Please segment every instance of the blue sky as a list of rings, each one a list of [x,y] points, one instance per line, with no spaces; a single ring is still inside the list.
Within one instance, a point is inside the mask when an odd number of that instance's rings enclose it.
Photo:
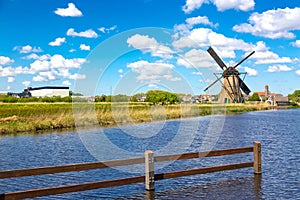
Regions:
[[[248,72],[244,81],[252,91],[264,91],[264,85],[268,84],[272,92],[286,95],[300,88],[300,4],[298,0],[277,0],[269,1],[247,0],[96,0],[81,1],[49,0],[0,0],[0,92],[8,91],[19,92],[29,86],[33,87],[46,86],[69,86],[74,92],[81,92],[87,95],[124,93],[129,95],[153,89],[164,89],[175,92],[198,94],[204,93],[204,88],[216,79],[213,73],[221,73],[220,69],[205,50],[211,45],[227,65],[233,65],[250,52],[256,50],[255,54],[237,68],[242,72]],[[208,93],[216,93],[221,89],[218,82]]]

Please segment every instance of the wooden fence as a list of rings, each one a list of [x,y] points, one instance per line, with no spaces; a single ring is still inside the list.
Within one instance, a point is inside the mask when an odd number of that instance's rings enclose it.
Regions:
[[[198,152],[179,154],[158,156],[154,156],[153,152],[149,150],[145,151],[145,157],[120,160],[115,160],[100,162],[95,162],[79,164],[75,164],[60,166],[55,166],[36,168],[0,171],[0,179],[7,178],[13,178],[46,174],[50,174],[68,172],[87,170],[120,166],[125,166],[139,164],[145,164],[145,176],[138,176],[127,178],[94,182],[54,187],[50,188],[42,188],[23,191],[10,192],[2,194],[0,194],[0,200],[7,200],[29,198],[60,194],[88,190],[118,186],[143,182],[145,182],[146,190],[154,190],[155,181],[159,180],[207,173],[244,168],[253,167],[255,174],[261,174],[262,170],[261,165],[261,146],[260,142],[254,142],[253,146],[249,147],[202,152]],[[246,153],[248,152],[253,152],[254,158],[253,162],[238,163],[216,166],[194,169],[184,170],[155,174],[154,167],[154,162],[161,162],[177,160],[181,160],[228,155]]]

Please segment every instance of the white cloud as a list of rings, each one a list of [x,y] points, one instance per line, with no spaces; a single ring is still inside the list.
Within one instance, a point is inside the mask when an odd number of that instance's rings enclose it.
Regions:
[[[31,60],[29,59],[39,60],[41,61],[46,60],[51,58],[50,54],[46,54],[42,55],[41,56],[34,53],[30,54],[26,56],[22,57],[22,59]]]
[[[115,25],[113,26],[108,28],[104,27],[98,28],[99,31],[103,33],[109,33],[111,31],[115,30],[117,27],[117,25]]]
[[[53,12],[56,14],[64,17],[70,16],[68,17],[78,17],[83,16],[82,12],[78,9],[76,7],[73,3],[69,3],[68,6],[68,8],[57,8],[57,10]]]
[[[182,37],[179,38],[173,42],[173,46],[176,48],[197,48],[202,47],[213,46],[217,48],[222,49],[222,51],[220,51],[220,56],[230,58],[234,58],[235,56],[234,50],[242,50],[244,51],[249,50],[249,46],[252,46],[240,39],[232,38],[227,37],[222,34],[217,33],[207,28],[197,28],[192,30]]]
[[[27,46],[16,46],[12,49],[15,50],[17,50],[21,53],[29,53],[33,52],[37,53],[38,52],[42,52],[43,50],[39,47],[33,47],[29,45],[25,45]]]
[[[252,68],[246,67],[244,67],[244,69],[247,73],[248,76],[257,76],[258,75],[258,71]]]
[[[119,73],[123,73],[123,69],[119,69],[118,72]]]
[[[201,7],[203,3],[207,3],[210,1],[206,0],[186,0],[186,4],[182,7],[182,10],[187,14],[188,14],[195,10],[196,9],[200,8]]]
[[[296,74],[300,76],[300,70],[298,70],[297,69]]]
[[[8,57],[4,56],[0,56],[0,65],[6,65],[14,62],[14,60]]]
[[[142,60],[140,61],[135,62],[128,64],[127,63],[127,67],[131,69],[132,71],[133,72],[138,74],[137,80],[141,82],[149,81],[153,83],[154,82],[156,83],[166,79],[172,81],[176,81],[180,80],[179,78],[175,77],[173,77],[173,71],[174,65],[166,63],[157,62],[151,63],[147,61]]]
[[[229,0],[231,1],[225,0],[213,0],[213,2],[216,6],[219,11],[224,11],[230,9],[232,9],[244,11],[248,11],[254,9],[255,4],[254,0]]]
[[[285,72],[293,70],[292,68],[287,66],[288,65],[272,65],[274,66],[269,66],[267,72]]]
[[[211,58],[212,57],[208,56],[207,52],[203,50],[192,49],[177,59],[177,65],[179,65],[183,66],[187,68],[197,68],[214,66],[215,64]]]
[[[67,77],[67,78],[75,80],[85,79],[86,77],[87,76],[83,74],[79,74],[75,73],[76,74],[72,74]]]
[[[261,41],[259,41],[253,47],[253,48],[255,51],[255,53],[250,57],[256,59],[255,65],[256,64],[265,64],[284,63],[292,63],[293,61],[291,58],[287,57],[281,57],[277,54],[271,51],[269,51],[269,47],[267,47],[265,43]]]
[[[295,47],[299,47],[300,49],[300,40],[296,40],[296,41],[291,43],[291,45]]]
[[[22,84],[26,87],[28,87],[29,86],[31,82],[29,81],[23,81]]]
[[[229,0],[231,1],[225,0],[186,0],[186,4],[182,8],[185,13],[188,14],[199,8],[205,3],[212,3],[216,6],[219,11],[224,11],[229,9],[233,9],[237,10],[246,11],[252,10],[254,8],[255,4],[254,0]]]
[[[63,85],[70,86],[71,84],[72,83],[68,80],[66,80],[62,82]]]
[[[40,75],[33,77],[33,81],[36,82],[43,82],[49,80],[45,77]]]
[[[91,29],[81,32],[77,33],[79,32],[74,32],[76,31],[72,28],[68,29],[68,30],[66,34],[69,36],[73,36],[90,38],[97,38],[98,36],[98,34],[94,31]]]
[[[35,61],[34,62],[30,64],[30,69],[35,72],[44,71],[50,70],[51,63],[48,61],[44,60],[44,61],[37,60]]]
[[[212,26],[217,26],[215,25],[211,22],[209,20],[207,16],[196,16],[198,17],[194,17],[188,18],[186,19],[186,23],[190,26],[188,27],[193,27],[194,25],[201,24]]]
[[[11,67],[12,66],[6,67],[4,68],[0,66],[0,77],[11,77],[15,76],[19,74],[33,74],[33,73],[30,69],[26,67],[22,67],[20,66],[15,68]]]
[[[49,45],[52,46],[61,46],[63,42],[64,44],[66,42],[66,38],[61,38],[59,37],[54,40],[56,41],[49,42]]]
[[[81,44],[80,47],[81,50],[90,51],[90,46],[83,44]]]
[[[275,39],[280,38],[289,38],[287,39],[295,38],[295,34],[292,31],[300,30],[300,8],[296,7],[297,8],[287,8],[283,9],[279,8],[275,10],[269,10],[262,13],[261,14],[256,12],[252,14],[249,19],[248,18],[249,23],[244,23],[239,25],[235,25],[233,28],[234,31],[245,33],[251,33],[252,35],[259,36],[267,38]]]
[[[151,53],[152,56],[155,56],[163,58],[172,58],[172,54],[175,52],[168,47],[164,45],[158,43],[155,38],[151,38],[147,35],[143,35],[137,34],[127,39],[128,46],[131,47],[141,50],[144,53]]]
[[[8,77],[8,78],[7,82],[10,83],[14,82],[15,80],[15,78],[13,77]]]
[[[203,73],[201,72],[192,72],[193,75],[203,75]]]
[[[158,86],[156,84],[152,83],[148,84],[148,87],[153,88],[158,88]]]

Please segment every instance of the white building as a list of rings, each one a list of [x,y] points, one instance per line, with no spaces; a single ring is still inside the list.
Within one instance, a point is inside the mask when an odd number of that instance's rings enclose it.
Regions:
[[[56,96],[65,97],[69,96],[69,87],[51,86],[46,86],[44,87],[40,87],[32,88],[30,87],[24,90],[25,91],[23,92],[30,93],[32,97],[51,97]]]

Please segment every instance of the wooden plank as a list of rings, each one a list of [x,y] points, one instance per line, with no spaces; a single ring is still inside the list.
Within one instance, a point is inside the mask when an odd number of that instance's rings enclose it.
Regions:
[[[88,170],[104,168],[120,166],[132,165],[137,164],[143,164],[145,160],[144,158],[133,158],[129,159],[115,160],[110,161],[98,162],[94,162],[78,164],[73,164],[61,166],[52,166],[36,168],[32,168],[15,170],[10,170],[0,171],[0,178],[10,178],[28,176],[47,174],[52,174],[56,173],[69,172],[75,171]]]
[[[136,176],[138,177],[125,178],[113,180],[109,180],[97,182],[92,182],[80,184],[64,186],[55,187],[51,188],[47,188],[35,189],[31,190],[14,192],[2,194],[2,198],[6,200],[11,200],[27,198],[31,198],[45,196],[60,194],[67,193],[82,191],[87,190],[91,190],[95,189],[111,187],[137,183],[144,182],[145,180],[145,176]]]
[[[190,159],[207,157],[222,156],[226,155],[239,154],[244,153],[253,152],[253,147],[247,147],[243,148],[227,149],[221,150],[217,150],[201,152],[196,152],[179,154],[167,155],[159,156],[155,156],[155,162],[162,162],[176,160],[181,160]]]
[[[159,180],[173,178],[192,175],[209,173],[221,171],[231,170],[243,168],[253,167],[253,162],[247,162],[243,163],[229,164],[227,165],[217,166],[202,168],[186,170],[175,171],[173,172],[168,172],[160,174],[156,174],[155,176],[155,180]]]
[[[154,190],[154,155],[152,151],[148,150],[146,150],[145,153],[145,184],[146,190],[151,191],[149,190]]]
[[[253,145],[254,151],[254,173],[257,174],[261,174],[262,172],[262,157],[261,144],[262,143],[254,141],[256,142],[253,143],[254,147]]]

